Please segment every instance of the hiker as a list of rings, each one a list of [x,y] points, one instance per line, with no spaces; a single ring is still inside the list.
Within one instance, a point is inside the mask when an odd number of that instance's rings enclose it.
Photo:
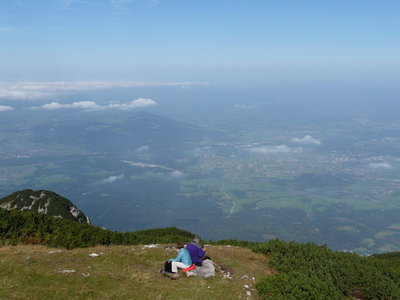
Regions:
[[[176,258],[173,259],[169,259],[169,262],[171,262],[171,274],[167,274],[165,272],[164,275],[166,275],[174,279],[179,277],[178,268],[184,269],[188,268],[192,265],[192,261],[189,253],[182,243],[177,243],[177,248],[180,249],[178,254]]]
[[[196,237],[195,237],[191,243],[187,244],[186,249],[187,249],[189,253],[193,264],[195,264],[197,266],[202,266],[203,259],[205,259],[206,250],[205,246],[200,244],[200,238]]]

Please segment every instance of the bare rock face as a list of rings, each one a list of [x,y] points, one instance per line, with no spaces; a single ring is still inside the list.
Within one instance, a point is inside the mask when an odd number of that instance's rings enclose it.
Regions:
[[[80,222],[85,222],[90,224],[90,219],[69,200],[51,191],[42,190],[34,191],[30,189],[18,191],[0,199],[0,208],[11,210],[17,210],[22,211],[26,210],[44,214],[55,217],[68,219]]]

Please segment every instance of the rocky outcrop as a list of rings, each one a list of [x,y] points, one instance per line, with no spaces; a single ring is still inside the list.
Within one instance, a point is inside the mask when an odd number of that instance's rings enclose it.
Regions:
[[[18,191],[0,199],[0,208],[11,210],[18,210],[23,211],[27,210],[56,217],[69,219],[81,222],[85,222],[90,224],[90,219],[69,200],[51,191],[42,190],[34,191],[29,189]]]

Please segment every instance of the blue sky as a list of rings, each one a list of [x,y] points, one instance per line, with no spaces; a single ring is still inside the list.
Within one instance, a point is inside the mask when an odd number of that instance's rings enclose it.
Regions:
[[[376,0],[275,0],[229,0],[69,0],[1,0],[0,8],[0,81],[106,80],[238,82],[272,80],[336,80],[381,80],[398,81],[400,73],[400,1]]]

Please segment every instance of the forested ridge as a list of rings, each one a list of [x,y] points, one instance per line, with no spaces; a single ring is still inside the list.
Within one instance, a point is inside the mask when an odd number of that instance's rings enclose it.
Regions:
[[[158,229],[151,229],[132,232],[121,232],[113,231],[85,223],[82,223],[61,218],[57,218],[29,211],[11,211],[0,209],[0,238],[1,244],[9,244],[13,245],[22,244],[40,244],[52,247],[62,247],[68,249],[101,245],[130,245],[154,243],[173,243],[179,241],[188,242],[195,236],[191,233],[174,227]]]

